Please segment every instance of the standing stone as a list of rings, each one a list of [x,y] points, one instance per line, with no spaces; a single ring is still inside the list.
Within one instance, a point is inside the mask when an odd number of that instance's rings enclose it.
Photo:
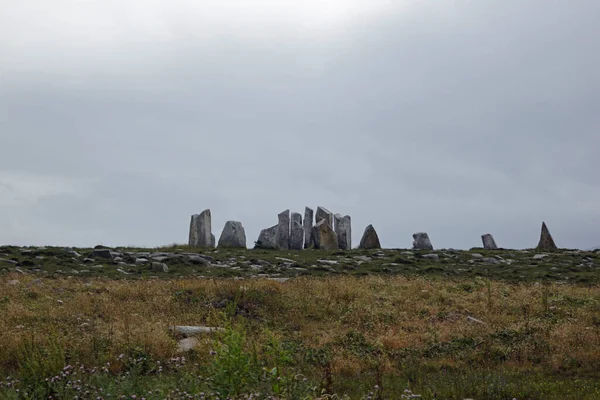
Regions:
[[[494,239],[492,235],[490,234],[485,234],[483,235],[482,236],[482,240],[484,248],[484,249],[493,250],[498,249],[498,248]]]
[[[241,248],[246,248],[246,238],[245,231],[243,227],[241,222],[235,221],[227,221],[225,225],[221,235],[218,243],[218,247]]]
[[[278,221],[276,239],[276,248],[281,250],[285,250],[289,249],[290,235],[290,210],[285,210],[278,215]]]
[[[290,243],[289,248],[292,250],[302,250],[304,243],[304,228],[300,221],[299,223],[298,217],[294,218],[294,214],[292,214],[292,223],[290,237]],[[295,214],[299,216],[301,221],[300,214]]]
[[[317,207],[315,223],[319,223],[323,219],[327,221],[328,226],[332,229],[334,228],[333,223],[333,213],[322,207]]]
[[[305,211],[303,224],[304,232],[304,248],[306,249],[313,245],[312,234],[313,220],[314,214],[313,210],[309,207],[305,207]]]
[[[365,230],[359,245],[359,249],[380,249],[381,245],[376,231],[372,225],[368,225]]]
[[[351,217],[347,215],[343,217],[339,214],[335,214],[334,218],[335,220],[335,232],[337,233],[339,249],[344,250],[351,250]]]
[[[421,232],[422,233],[417,233],[413,234],[413,248],[417,250],[433,250],[433,247],[427,233]]]
[[[269,228],[262,230],[256,243],[255,248],[272,249],[276,249],[277,242],[276,239],[277,235],[278,225],[276,225]]]
[[[557,247],[544,221],[542,224],[541,235],[540,240],[538,244],[537,249],[544,250],[553,250],[557,249]]]
[[[189,237],[189,245],[192,246],[206,248],[211,248],[215,247],[215,241],[214,236],[211,231],[211,211],[208,209],[199,214],[192,215],[191,219]]]
[[[296,222],[298,222],[301,226],[302,224],[302,216],[301,214],[296,212],[292,212],[291,215],[291,223]]]
[[[315,249],[332,250],[337,250],[339,246],[338,243],[337,235],[329,225],[325,219],[323,219],[314,226],[312,230],[313,236],[313,240]]]

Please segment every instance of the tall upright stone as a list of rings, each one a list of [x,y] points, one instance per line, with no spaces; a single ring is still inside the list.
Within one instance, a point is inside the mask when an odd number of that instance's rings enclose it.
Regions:
[[[336,233],[334,231],[329,225],[325,219],[321,219],[312,229],[313,235],[313,240],[315,249],[332,250],[337,250],[339,247]]]
[[[347,215],[342,217],[342,214],[334,214],[335,230],[338,240],[339,249],[344,250],[351,250],[351,217]]]
[[[361,239],[359,246],[360,249],[380,249],[381,245],[377,234],[375,229],[374,229],[373,225],[368,225],[365,230]]]
[[[286,210],[278,214],[278,220],[276,240],[276,248],[281,250],[285,250],[289,249],[290,233],[290,210]]]
[[[537,249],[542,250],[555,250],[558,248],[557,247],[544,221],[542,224],[540,240],[538,244]]]
[[[305,207],[304,219],[303,223],[304,233],[304,248],[306,249],[312,246],[313,244],[312,236],[312,232],[314,212],[311,208]]]
[[[291,224],[290,235],[289,248],[292,250],[302,250],[304,245],[304,228],[302,224],[302,215],[295,212],[291,214]]]
[[[494,239],[492,235],[490,234],[486,234],[482,235],[482,240],[484,249],[493,250],[498,249],[498,248]]]
[[[333,213],[328,210],[324,208],[319,206],[317,209],[316,214],[315,223],[319,223],[322,220],[326,220],[326,221],[328,225],[332,230],[334,228]]]
[[[413,249],[420,250],[433,250],[433,247],[427,233],[421,232],[413,234]]]
[[[225,225],[221,235],[218,243],[218,247],[223,248],[246,248],[246,238],[245,231],[243,227],[241,222],[237,221],[227,221]]]
[[[189,245],[191,246],[205,248],[211,248],[215,247],[214,236],[211,231],[211,214],[210,209],[208,209],[199,214],[192,215],[190,224],[189,239]]]

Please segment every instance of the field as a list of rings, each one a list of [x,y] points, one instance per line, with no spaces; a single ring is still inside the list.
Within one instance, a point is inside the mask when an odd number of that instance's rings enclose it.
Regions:
[[[441,399],[600,399],[600,253],[569,250],[541,253],[512,250],[485,251],[481,249],[426,252],[395,250],[332,252],[313,251],[213,250],[205,252],[185,247],[147,249],[83,249],[0,247],[0,399],[202,399],[250,398],[305,399],[395,399],[406,398]],[[220,329],[186,339],[174,326],[216,327]]]

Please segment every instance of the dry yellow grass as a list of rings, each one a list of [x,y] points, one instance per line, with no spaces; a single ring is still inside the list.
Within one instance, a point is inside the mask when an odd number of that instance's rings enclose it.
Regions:
[[[347,374],[373,368],[373,361],[383,370],[394,372],[411,353],[433,364],[451,368],[474,362],[525,368],[537,366],[548,371],[567,371],[571,368],[591,370],[600,367],[600,286],[512,284],[482,280],[458,280],[394,277],[376,277],[356,278],[344,277],[296,279],[283,283],[266,280],[149,280],[127,281],[69,279],[32,281],[33,277],[12,275],[0,277],[0,363],[5,371],[17,367],[23,347],[29,340],[44,344],[56,340],[65,348],[71,360],[93,365],[104,358],[113,357],[135,346],[159,359],[174,356],[178,345],[167,329],[173,325],[214,325],[220,321],[214,311],[224,311],[243,321],[252,340],[262,342],[265,327],[286,340],[296,341],[309,350],[331,346],[332,356],[330,362],[333,372]],[[210,343],[206,340],[198,350],[199,358],[208,353]],[[464,339],[472,340],[477,344],[459,347]],[[468,315],[484,323],[467,321]],[[21,282],[17,286],[7,283],[16,279]]]

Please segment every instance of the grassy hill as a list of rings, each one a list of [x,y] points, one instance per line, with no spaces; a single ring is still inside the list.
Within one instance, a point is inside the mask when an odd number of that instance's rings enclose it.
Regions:
[[[600,292],[599,281],[600,253],[565,250],[547,253],[508,250],[434,251],[390,250],[335,252],[306,251],[222,250],[201,251],[185,247],[154,249],[112,249],[94,254],[94,249],[30,248],[1,247],[0,260],[0,399],[52,398],[57,399],[214,399],[237,398],[318,399],[398,399],[402,398],[443,399],[596,399],[600,397]],[[174,330],[174,326],[216,327],[220,330],[189,337]]]

